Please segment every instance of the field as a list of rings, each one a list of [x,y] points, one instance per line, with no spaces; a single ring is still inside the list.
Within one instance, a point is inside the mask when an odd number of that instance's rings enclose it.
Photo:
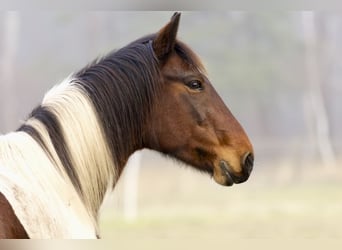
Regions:
[[[148,164],[145,159],[140,174],[138,200],[138,217],[132,221],[127,221],[123,215],[123,187],[121,179],[115,191],[106,201],[101,216],[101,225],[102,237],[114,240],[116,246],[136,245],[141,249],[159,249],[168,247],[173,249],[178,246],[189,246],[196,240],[198,249],[206,249],[214,243],[228,244],[228,239],[326,239],[342,239],[342,180],[339,173],[327,177],[318,168],[310,172],[307,178],[299,177],[290,172],[288,167],[280,168],[276,171],[257,170],[246,183],[229,187],[221,187],[207,176],[186,168],[174,166],[173,162],[159,159],[161,164],[157,166]]]

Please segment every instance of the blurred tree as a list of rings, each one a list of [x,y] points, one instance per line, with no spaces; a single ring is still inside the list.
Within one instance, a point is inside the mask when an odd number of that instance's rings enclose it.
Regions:
[[[12,100],[15,98],[14,89],[14,83],[13,79],[14,75],[14,66],[19,36],[20,21],[20,17],[18,12],[14,11],[7,11],[4,16],[4,29],[2,55],[1,61],[0,78],[0,83],[2,95],[0,102],[1,111],[4,118],[0,124],[0,131],[9,131],[15,123],[14,119],[16,110],[16,102]]]
[[[317,22],[322,22],[318,25],[322,25],[323,19],[318,19],[314,13],[305,11],[302,15],[303,36],[305,47],[305,59],[307,82],[307,106],[306,111],[308,112],[307,116],[308,120],[307,121],[310,125],[309,143],[313,143],[314,147],[317,151],[322,161],[324,167],[328,168],[330,170],[336,168],[336,161],[330,137],[329,128],[329,120],[322,90],[322,82],[327,80],[323,79],[324,73],[324,69],[326,65],[322,65],[322,62],[326,61],[319,53],[322,41],[324,37],[320,29],[317,28]]]

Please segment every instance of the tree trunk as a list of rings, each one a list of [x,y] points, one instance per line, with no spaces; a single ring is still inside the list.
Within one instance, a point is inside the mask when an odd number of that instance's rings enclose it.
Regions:
[[[1,103],[0,109],[2,116],[0,127],[0,131],[9,131],[15,122],[14,120],[15,114],[15,102],[13,101],[14,83],[13,76],[14,78],[14,66],[17,49],[19,34],[20,20],[19,13],[15,11],[7,11],[4,16],[4,28],[3,43],[0,73],[1,98],[0,105]]]
[[[310,130],[309,141],[313,143],[313,148],[318,154],[323,165],[328,171],[336,169],[336,160],[331,141],[329,131],[329,121],[322,91],[322,77],[323,65],[319,65],[322,58],[319,58],[319,40],[317,32],[316,19],[315,13],[310,11],[304,11],[301,15],[305,48],[305,63],[308,89],[307,96],[307,120],[311,128]]]

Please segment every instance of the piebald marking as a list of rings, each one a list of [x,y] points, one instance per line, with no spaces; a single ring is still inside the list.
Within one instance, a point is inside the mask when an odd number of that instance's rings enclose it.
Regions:
[[[48,153],[30,136],[23,132],[14,132],[0,137],[0,192],[4,194],[10,203],[18,218],[31,238],[95,238],[98,229],[96,216],[107,190],[113,186],[118,177],[114,165],[112,157],[96,114],[89,98],[79,85],[72,84],[69,78],[49,91],[43,99],[42,106],[46,108],[58,118],[70,157],[74,168],[79,176],[81,187],[83,192],[81,197],[72,184],[53,146],[47,130],[41,122],[33,117],[24,123],[34,128],[40,135]],[[36,206],[25,205],[32,203]]]

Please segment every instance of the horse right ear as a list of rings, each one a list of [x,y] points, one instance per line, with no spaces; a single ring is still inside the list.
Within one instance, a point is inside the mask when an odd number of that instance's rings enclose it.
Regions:
[[[173,51],[176,41],[176,39],[179,23],[181,13],[177,12],[175,12],[171,19],[169,23],[162,28],[157,34],[153,42],[153,49],[156,55],[159,60],[163,60],[166,59],[169,54]]]

